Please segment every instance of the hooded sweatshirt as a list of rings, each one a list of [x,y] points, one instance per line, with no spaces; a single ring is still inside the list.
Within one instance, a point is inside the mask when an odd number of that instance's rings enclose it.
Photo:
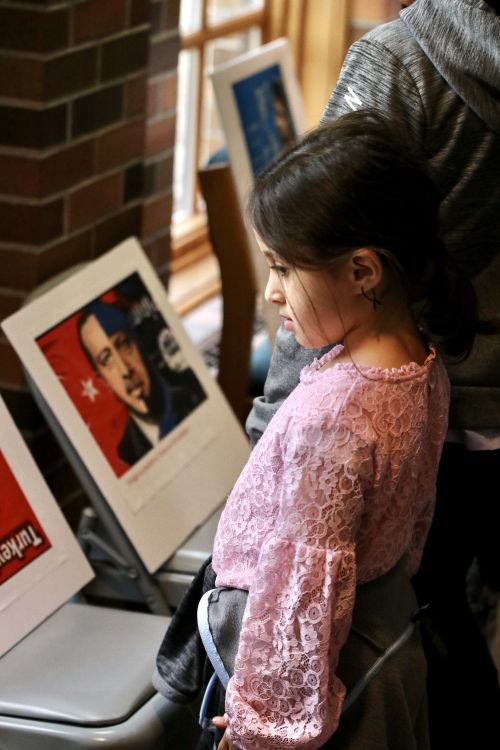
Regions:
[[[446,245],[475,286],[479,301],[479,312],[482,320],[500,317],[500,17],[484,0],[417,0],[393,21],[375,28],[351,46],[346,56],[336,87],[329,100],[322,119],[324,123],[355,109],[376,108],[406,128],[411,140],[419,145],[429,162],[443,197],[441,212],[441,233]],[[449,427],[477,431],[500,430],[500,334],[477,336],[472,353],[464,363],[447,366],[453,388]],[[257,399],[247,422],[247,430],[252,442],[256,442],[272,415],[296,384],[302,367],[325,350],[303,350],[289,333],[280,326],[263,397]]]

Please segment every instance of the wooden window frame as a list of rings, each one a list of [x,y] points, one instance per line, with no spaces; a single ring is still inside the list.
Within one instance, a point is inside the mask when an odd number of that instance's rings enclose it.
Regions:
[[[317,123],[337,79],[346,50],[350,5],[349,0],[313,0],[264,0],[263,7],[213,25],[208,25],[208,0],[202,0],[202,20],[200,30],[181,36],[181,50],[199,49],[198,66],[199,81],[203,81],[205,61],[205,44],[217,38],[258,26],[261,30],[263,44],[281,36],[288,37],[299,82],[302,89],[308,126],[311,127]],[[190,218],[172,226],[172,273],[178,273],[210,255],[211,251],[205,215],[198,212]],[[198,165],[202,116],[203,85],[198,90],[196,133],[196,165]]]
[[[208,24],[208,0],[202,0],[201,29],[181,36],[181,51],[197,49],[198,53],[198,82],[197,119],[195,125],[195,141],[196,145],[195,160],[196,170],[199,162],[201,137],[205,60],[205,50],[206,44],[219,38],[247,30],[253,27],[260,27],[263,44],[268,38],[270,4],[272,0],[264,0],[262,9],[239,14],[233,18],[214,24]],[[172,226],[172,255],[171,272],[174,274],[203,259],[212,252],[209,239],[206,217],[203,212],[195,212],[191,217]],[[198,180],[194,179],[197,187]]]

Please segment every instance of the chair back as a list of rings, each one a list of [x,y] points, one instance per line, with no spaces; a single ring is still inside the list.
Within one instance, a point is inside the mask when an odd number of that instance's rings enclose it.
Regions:
[[[244,423],[251,407],[251,398],[249,392],[249,375],[258,288],[248,239],[229,163],[215,163],[199,169],[198,174],[202,194],[206,204],[210,239],[220,266],[223,302],[223,315],[218,378],[219,384],[240,422]]]

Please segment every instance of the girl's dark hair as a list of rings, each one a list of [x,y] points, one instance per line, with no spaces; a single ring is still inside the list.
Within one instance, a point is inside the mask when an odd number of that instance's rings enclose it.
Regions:
[[[461,272],[439,238],[439,217],[440,195],[423,159],[395,126],[378,112],[365,110],[350,113],[312,131],[259,175],[251,193],[248,206],[249,218],[258,235],[267,246],[292,265],[304,268],[328,268],[347,251],[366,246],[377,251],[385,264],[400,273],[418,310],[419,321],[436,339],[444,353],[454,357],[466,357],[471,348],[476,327],[476,297],[471,283]]]
[[[497,14],[500,14],[500,0],[486,0],[486,2],[490,7],[494,9]]]

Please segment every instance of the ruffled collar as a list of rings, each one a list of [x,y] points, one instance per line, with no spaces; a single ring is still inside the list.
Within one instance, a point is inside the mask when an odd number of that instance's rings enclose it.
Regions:
[[[313,382],[332,373],[336,373],[340,370],[350,371],[372,380],[389,381],[396,382],[425,374],[431,364],[436,358],[436,351],[433,345],[429,344],[430,351],[422,366],[414,361],[397,368],[388,368],[364,366],[359,366],[352,362],[338,362],[335,366],[321,370],[324,365],[332,361],[343,352],[344,348],[343,344],[337,344],[320,358],[316,358],[302,369],[300,376],[300,382],[305,383]]]

